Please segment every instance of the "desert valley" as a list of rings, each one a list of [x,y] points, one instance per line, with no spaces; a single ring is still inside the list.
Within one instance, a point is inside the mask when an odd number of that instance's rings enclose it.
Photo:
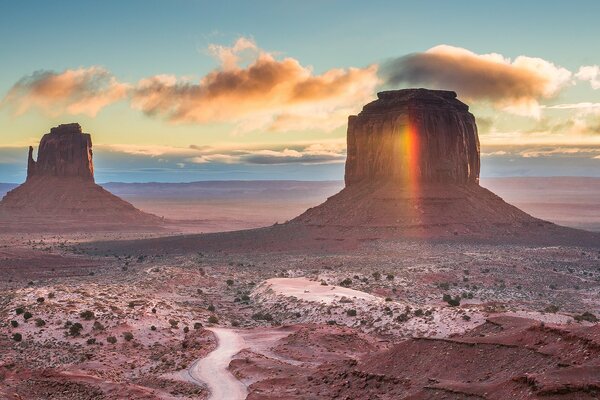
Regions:
[[[600,400],[600,54],[598,50],[600,1],[471,1],[241,0],[0,1],[0,320],[0,400]]]
[[[27,182],[9,191],[0,204],[2,282],[0,396],[9,399],[474,399],[540,398],[547,399],[594,399],[600,394],[600,233],[564,227],[530,216],[479,185],[479,145],[475,120],[454,93],[419,89],[383,93],[349,121],[345,186],[338,182],[224,182],[189,184],[105,185],[135,203],[139,209],[95,184],[91,140],[76,123],[54,128],[42,139],[36,162],[30,154]],[[538,198],[511,180],[490,180],[489,186],[503,188],[525,204]],[[561,209],[579,223],[595,224],[571,206]],[[564,178],[549,193],[568,190]],[[589,186],[590,198],[598,194],[596,180]]]

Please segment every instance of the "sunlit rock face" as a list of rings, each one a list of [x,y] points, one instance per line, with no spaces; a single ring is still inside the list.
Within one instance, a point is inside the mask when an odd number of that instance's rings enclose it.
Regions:
[[[27,179],[29,180],[35,177],[76,177],[94,182],[94,175],[92,155],[92,143],[90,135],[82,132],[81,126],[77,123],[70,124],[63,124],[53,128],[49,132],[43,136],[40,142],[37,161],[33,161],[33,147],[29,148]]]
[[[474,116],[468,111],[469,107],[457,99],[455,92],[423,89],[406,89],[378,93],[378,99],[366,105],[358,115],[349,117],[347,136],[347,157],[345,175],[346,186],[364,182],[386,181],[397,182],[452,183],[465,184],[478,182],[480,169],[479,140]]]

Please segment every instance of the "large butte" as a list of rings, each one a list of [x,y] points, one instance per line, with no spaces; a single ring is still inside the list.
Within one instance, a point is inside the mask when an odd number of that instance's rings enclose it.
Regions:
[[[136,229],[143,227],[155,228],[163,224],[162,218],[140,211],[132,205],[107,191],[95,183],[91,134],[83,133],[80,125],[75,123],[56,126],[43,136],[39,144],[37,162],[33,158],[33,147],[29,148],[27,177],[26,182],[6,194],[0,203],[0,224],[8,229],[52,231],[68,230],[77,231]]]

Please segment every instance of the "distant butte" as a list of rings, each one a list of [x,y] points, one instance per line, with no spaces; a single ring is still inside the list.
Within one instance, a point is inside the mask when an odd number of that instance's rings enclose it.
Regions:
[[[141,211],[129,203],[107,191],[95,183],[91,134],[83,133],[80,124],[70,122],[53,128],[41,138],[39,147],[37,161],[33,159],[33,148],[29,147],[27,177],[26,182],[6,194],[0,203],[0,225],[8,229],[40,231],[51,230],[68,230],[81,231],[152,228],[159,227],[163,222],[161,218]]]

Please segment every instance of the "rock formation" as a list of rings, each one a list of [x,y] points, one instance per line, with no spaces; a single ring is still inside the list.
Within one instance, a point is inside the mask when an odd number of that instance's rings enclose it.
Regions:
[[[92,143],[90,134],[84,133],[78,123],[58,125],[42,137],[39,147],[37,161],[33,160],[33,148],[29,147],[27,178],[25,183],[7,193],[0,203],[0,226],[10,229],[29,230],[79,230],[77,231],[152,228],[158,227],[163,224],[162,218],[142,212],[129,203],[110,193],[94,182]]]
[[[455,92],[423,89],[405,89],[378,93],[378,99],[366,105],[358,115],[349,117],[347,139],[347,158],[345,174],[345,188],[321,205],[313,208],[291,221],[292,224],[366,229],[383,228],[397,235],[425,237],[436,237],[448,235],[471,234],[491,236],[501,233],[511,234],[523,227],[549,225],[549,223],[534,218],[507,203],[489,191],[479,186],[480,156],[476,122],[467,105],[458,100]]]
[[[347,157],[345,178],[346,186],[367,181],[393,181],[400,183],[409,181],[451,183],[478,183],[480,166],[479,161],[479,143],[475,118],[468,110],[468,106],[456,99],[456,93],[448,91],[419,89],[380,92],[377,100],[367,104],[358,116],[349,116],[347,138]]]
[[[27,179],[40,176],[66,177],[76,177],[85,180],[94,181],[94,176],[92,154],[92,143],[90,134],[82,133],[81,126],[77,123],[63,124],[53,128],[46,134],[41,139],[38,152],[38,158],[37,162],[33,160],[33,147],[29,147]]]

